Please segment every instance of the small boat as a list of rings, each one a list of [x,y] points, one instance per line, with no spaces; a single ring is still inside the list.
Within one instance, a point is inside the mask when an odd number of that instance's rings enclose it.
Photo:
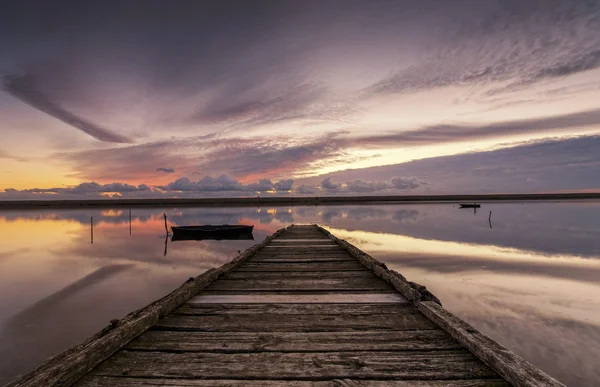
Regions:
[[[199,225],[197,226],[172,226],[173,235],[171,241],[190,240],[206,240],[210,239],[217,240],[243,240],[254,239],[252,233],[253,229],[253,225]]]
[[[460,204],[460,208],[479,208],[482,206],[479,204],[474,203],[470,204]]]

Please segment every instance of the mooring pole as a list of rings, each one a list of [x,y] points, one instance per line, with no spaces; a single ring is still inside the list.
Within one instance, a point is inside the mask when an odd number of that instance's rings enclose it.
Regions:
[[[169,235],[167,224],[167,217],[166,213],[163,213],[164,217],[164,220],[165,230],[168,236],[168,233]]]
[[[90,220],[91,232],[91,244],[93,244],[93,218],[92,216]]]
[[[129,209],[129,235],[132,235],[132,231],[131,218],[131,209]]]

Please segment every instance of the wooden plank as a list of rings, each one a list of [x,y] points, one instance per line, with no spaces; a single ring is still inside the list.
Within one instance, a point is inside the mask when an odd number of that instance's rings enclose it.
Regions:
[[[134,350],[182,352],[188,351],[201,352],[266,352],[270,351],[285,352],[323,352],[346,351],[392,351],[458,349],[463,347],[441,330],[399,331],[377,331],[341,332],[278,332],[272,333],[258,332],[191,332],[169,331],[148,331],[127,345],[126,349]]]
[[[215,290],[273,290],[281,291],[296,290],[301,290],[305,291],[310,290],[328,291],[333,290],[352,290],[356,291],[363,290],[367,291],[372,290],[393,290],[393,287],[377,278],[362,278],[350,277],[348,278],[320,279],[312,279],[308,278],[302,279],[266,279],[238,280],[219,280],[214,282],[204,290],[206,291]]]
[[[367,316],[361,315],[350,318],[343,315],[329,315],[318,319],[313,315],[290,315],[270,314],[258,315],[254,314],[244,315],[208,315],[200,316],[178,315],[172,314],[160,320],[152,329],[197,331],[208,332],[317,332],[321,331],[334,332],[353,330],[402,330],[433,329],[437,327],[420,314],[399,314],[392,318],[388,315],[379,315]]]
[[[333,258],[340,258],[351,259],[356,261],[356,259],[352,257],[343,251],[330,251],[326,252],[322,251],[312,251],[308,250],[305,252],[299,252],[296,250],[291,251],[276,251],[264,252],[255,258],[257,259],[266,258]]]
[[[328,293],[317,294],[313,293],[303,294],[282,294],[277,294],[260,293],[234,294],[202,294],[194,297],[188,301],[189,303],[210,304],[239,303],[248,303],[252,304],[257,303],[261,304],[266,303],[345,303],[349,304],[360,303],[400,303],[402,304],[410,302],[398,293],[373,293],[363,294],[341,293]]]
[[[351,352],[283,353],[279,352],[241,353],[196,353],[192,352],[176,353],[133,351],[123,350],[99,365],[93,373],[98,376],[159,377],[211,378],[272,379],[286,380],[290,379],[311,380],[318,380],[352,378],[389,379],[401,378],[408,379],[465,379],[492,378],[496,377],[494,372],[465,350],[390,352]]]
[[[295,249],[300,251],[305,250],[310,250],[314,249],[323,250],[333,249],[342,250],[337,244],[330,244],[332,243],[324,244],[307,244],[305,243],[296,245],[282,244],[272,243],[264,247],[270,250],[277,249]]]
[[[515,386],[520,387],[565,387],[560,382],[501,345],[452,314],[434,302],[428,301],[418,304],[418,309],[427,317],[438,325],[483,361],[497,371],[502,377]]]
[[[292,234],[282,235],[280,239],[281,240],[298,240],[298,239],[302,240],[304,239],[312,241],[315,240],[317,241],[324,240],[324,235],[320,234],[306,233],[295,233],[297,234]]]
[[[336,271],[338,272],[330,271],[296,271],[281,273],[283,272],[251,272],[234,270],[221,277],[223,279],[244,279],[248,280],[259,279],[295,279],[306,278],[323,279],[346,278],[378,278],[371,272],[367,270],[357,271]]]
[[[328,238],[316,239],[284,239],[278,238],[272,240],[271,243],[273,245],[285,245],[294,246],[298,245],[302,246],[303,245],[316,243],[326,245],[335,245],[336,243],[332,241],[332,240]]]
[[[316,253],[312,254],[264,254],[253,259],[247,262],[255,262],[275,260],[284,261],[325,261],[329,260],[338,261],[352,261],[357,262],[356,259],[346,254],[327,254]]]
[[[284,385],[290,387],[451,387],[510,387],[507,383],[499,379],[469,380],[443,380],[439,381],[413,380],[406,381],[398,380],[381,380],[335,379],[328,381],[287,380],[282,385],[282,381],[272,380],[212,379],[209,380],[195,379],[144,378],[111,377],[103,376],[89,376],[80,381],[77,387],[141,387],[145,386],[190,387],[277,387]]]
[[[274,303],[264,304],[205,304],[187,303],[172,313],[181,314],[225,314],[229,315],[248,314],[283,314],[320,315],[324,316],[345,314],[348,318],[352,318],[357,315],[371,315],[411,313],[419,313],[413,305],[408,303],[368,304],[355,303],[353,304],[317,303],[307,304],[278,304]],[[389,316],[385,318],[393,318],[393,316]]]
[[[318,304],[223,304],[194,304],[186,303],[172,313],[187,314],[227,314],[231,315],[244,314],[290,314],[319,315],[326,316],[334,314],[342,314],[352,318],[359,315],[388,314],[413,313],[419,313],[413,305],[408,303],[399,303],[361,304],[357,303],[351,304],[334,304],[330,303]]]
[[[332,263],[357,262],[353,258],[345,257],[341,257],[337,258],[333,257],[307,258],[300,258],[290,257],[288,258],[282,257],[278,258],[265,258],[257,259],[247,262],[250,263],[260,263],[267,264],[269,263],[284,264],[301,263],[299,264],[318,263]]]
[[[71,348],[51,358],[34,370],[10,383],[4,387],[39,386],[49,386],[59,384],[69,386],[79,379],[101,362],[113,354],[147,329],[162,317],[170,313],[224,273],[236,267],[242,262],[254,254],[285,230],[283,229],[266,238],[262,243],[249,248],[232,261],[216,269],[211,269],[200,275],[187,281],[168,295],[140,309],[129,314],[120,320],[112,320],[111,324],[81,344]]]
[[[239,271],[282,271],[286,272],[291,271],[342,271],[357,270],[368,271],[365,267],[357,261],[347,261],[325,262],[321,263],[317,262],[312,262],[302,263],[304,262],[281,263],[267,262],[263,263],[256,261],[250,261],[241,265],[236,269]]]

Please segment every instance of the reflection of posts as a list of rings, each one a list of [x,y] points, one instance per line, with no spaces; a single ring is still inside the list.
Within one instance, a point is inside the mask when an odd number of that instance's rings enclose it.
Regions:
[[[90,220],[91,232],[91,244],[93,244],[93,218],[92,216]]]
[[[488,220],[490,228],[491,230],[492,226],[491,221],[491,217],[492,211],[490,211],[489,214]]]
[[[129,209],[129,235],[132,235],[132,231],[131,218],[131,209]]]
[[[165,230],[168,237],[169,231],[168,233],[167,221],[167,217],[166,213],[163,213],[164,216],[164,220]]]
[[[168,238],[168,233],[165,238],[164,252],[164,256],[168,255],[167,254],[167,250]]]

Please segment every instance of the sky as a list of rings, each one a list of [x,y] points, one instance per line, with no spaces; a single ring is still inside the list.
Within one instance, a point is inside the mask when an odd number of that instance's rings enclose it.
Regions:
[[[600,95],[600,0],[447,0],[207,1],[3,1],[0,16],[0,199],[108,197],[185,197],[279,195],[419,194],[562,192],[600,191]]]

